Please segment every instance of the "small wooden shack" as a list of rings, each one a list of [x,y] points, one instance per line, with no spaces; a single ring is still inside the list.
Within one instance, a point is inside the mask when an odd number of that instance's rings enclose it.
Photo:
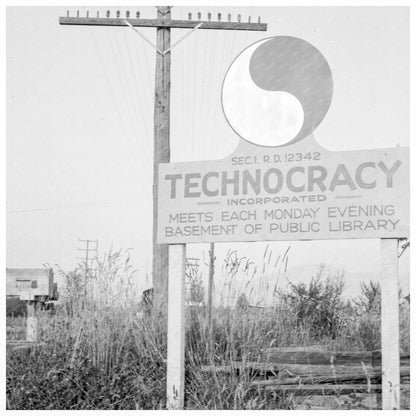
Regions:
[[[6,268],[6,293],[7,297],[17,297],[21,300],[30,301],[38,301],[42,302],[57,299],[57,285],[54,281],[53,269],[49,268],[40,269],[30,268]]]

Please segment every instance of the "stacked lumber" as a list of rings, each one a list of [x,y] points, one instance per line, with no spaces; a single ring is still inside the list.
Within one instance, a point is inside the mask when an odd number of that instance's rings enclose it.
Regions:
[[[353,392],[360,392],[369,393],[381,391],[382,370],[381,365],[381,351],[329,351],[295,347],[297,348],[269,348],[263,350],[258,362],[232,362],[228,365],[218,366],[204,366],[201,370],[205,372],[228,373],[238,373],[247,372],[253,376],[252,387],[289,392],[296,394],[349,394]],[[400,354],[402,389],[409,389],[410,365],[410,354]]]
[[[30,349],[39,347],[45,344],[42,343],[23,340],[7,340],[6,345],[7,349],[16,350]]]

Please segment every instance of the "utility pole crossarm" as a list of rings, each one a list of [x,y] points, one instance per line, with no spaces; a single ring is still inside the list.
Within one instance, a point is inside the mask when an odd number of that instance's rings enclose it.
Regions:
[[[199,29],[235,30],[266,31],[267,29],[267,23],[236,22],[211,21],[189,20],[155,19],[142,19],[120,18],[100,18],[78,17],[60,17],[58,22],[62,25],[75,25],[98,26],[126,26],[125,21],[128,21],[132,26],[137,27],[173,28],[193,29],[198,25],[202,23]]]

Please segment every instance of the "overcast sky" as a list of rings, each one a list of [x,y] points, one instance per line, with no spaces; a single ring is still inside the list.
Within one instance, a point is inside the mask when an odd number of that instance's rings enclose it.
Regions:
[[[67,14],[64,7],[8,7],[7,15],[7,267],[41,267],[43,263],[57,264],[68,271],[76,265],[78,238],[99,240],[100,251],[132,247],[134,265],[139,269],[138,278],[145,285],[145,275],[151,272],[153,104],[155,50],[129,28],[59,26],[58,18]],[[319,49],[329,62],[334,80],[334,94],[332,104],[324,120],[314,133],[318,143],[331,150],[409,146],[409,21],[407,8],[401,7],[209,7],[177,7],[172,10],[173,18],[187,19],[188,12],[217,13],[248,16],[268,23],[268,32],[251,32],[198,30],[176,47],[172,53],[171,133],[172,161],[217,159],[225,157],[236,148],[239,138],[227,123],[221,109],[221,85],[226,72],[234,58],[250,44],[263,38],[276,35],[288,35],[305,39]],[[379,266],[379,240],[351,241],[300,242],[291,244],[289,267],[309,266],[322,262],[356,273],[377,273]],[[240,253],[261,261],[266,243],[236,244]],[[402,284],[408,288],[409,253],[400,258]],[[207,245],[188,246],[189,255],[200,258]],[[277,255],[285,250],[289,243],[273,243],[269,246]],[[141,17],[155,17],[154,7],[141,7]],[[113,16],[118,8],[90,7],[90,15],[110,9]],[[217,244],[219,263],[230,245]],[[185,30],[172,30],[172,43],[185,34]],[[140,29],[150,39],[155,40],[155,29]],[[72,17],[78,9],[85,16],[86,8],[69,7]]]

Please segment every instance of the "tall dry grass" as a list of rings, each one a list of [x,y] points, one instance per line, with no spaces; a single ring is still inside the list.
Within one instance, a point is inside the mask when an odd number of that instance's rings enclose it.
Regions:
[[[40,340],[43,346],[33,350],[9,351],[7,359],[7,408],[13,409],[163,409],[166,405],[166,321],[142,311],[140,303],[141,295],[135,286],[135,271],[131,268],[129,252],[115,252],[108,254],[97,262],[97,272],[86,279],[82,267],[66,275],[67,289],[62,295],[62,304],[54,314],[46,311],[39,311]],[[246,371],[227,373],[202,371],[202,366],[233,366],[236,361],[248,362],[259,361],[262,347],[276,347],[321,345],[321,349],[360,350],[378,346],[374,340],[380,339],[379,314],[373,299],[371,308],[367,308],[370,301],[365,297],[355,304],[341,301],[333,296],[338,286],[333,287],[325,279],[313,287],[290,287],[282,293],[278,288],[287,267],[288,252],[276,256],[267,249],[262,264],[256,265],[247,258],[240,258],[236,252],[228,252],[221,271],[226,286],[216,289],[223,297],[214,308],[212,328],[208,325],[205,307],[188,307],[186,323],[186,384],[185,407],[191,409],[292,409],[296,405],[289,396],[270,394],[259,388],[253,389],[250,385],[253,375]],[[401,312],[401,334],[404,349],[408,348],[409,318],[408,302],[403,297]],[[316,332],[316,319],[325,319],[338,314],[330,331]],[[236,300],[244,293],[253,307],[242,301],[235,307]],[[305,299],[309,299],[307,313],[302,309]],[[271,299],[273,307],[263,306]],[[322,312],[323,304],[328,309]]]
[[[8,407],[12,409],[152,409],[164,407],[165,397],[166,338],[162,322],[142,316],[139,312],[140,295],[134,284],[134,271],[130,266],[129,252],[114,252],[99,260],[95,276],[86,279],[82,267],[65,276],[68,282],[61,304],[53,315],[47,311],[38,311],[39,323],[39,341],[44,345],[30,352],[23,350],[8,353],[7,380]]]

